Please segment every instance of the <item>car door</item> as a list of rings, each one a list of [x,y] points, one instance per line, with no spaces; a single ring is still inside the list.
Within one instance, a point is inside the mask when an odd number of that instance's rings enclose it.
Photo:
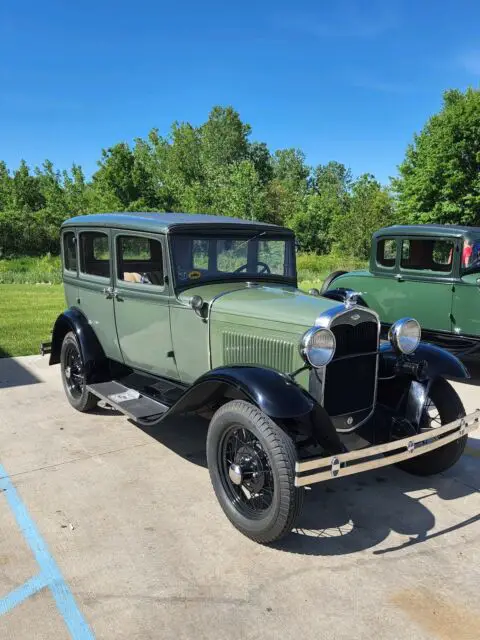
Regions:
[[[480,337],[480,238],[465,239],[459,273],[460,276],[454,288],[452,316],[453,326],[453,331],[456,335]]]
[[[74,305],[78,307],[84,313],[96,335],[107,357],[118,361],[122,360],[117,338],[114,315],[112,253],[111,238],[109,230],[88,228],[78,230],[78,236],[80,267],[77,285],[77,298]]]
[[[173,353],[170,325],[169,286],[166,278],[165,241],[164,236],[116,230],[113,233],[115,257],[115,315],[118,340],[124,363],[133,368],[157,375],[178,379],[178,374]]]
[[[454,269],[459,258],[458,241],[453,238],[412,236],[400,238],[400,253],[395,275],[390,289],[388,322],[392,322],[401,317],[410,316],[416,318],[424,330],[446,332],[452,332],[452,306],[454,278]]]

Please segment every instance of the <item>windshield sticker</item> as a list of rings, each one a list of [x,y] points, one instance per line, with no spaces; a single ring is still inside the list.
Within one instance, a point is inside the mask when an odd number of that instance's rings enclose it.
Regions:
[[[189,273],[188,275],[189,279],[197,279],[201,278],[201,272],[195,270],[190,272]]]

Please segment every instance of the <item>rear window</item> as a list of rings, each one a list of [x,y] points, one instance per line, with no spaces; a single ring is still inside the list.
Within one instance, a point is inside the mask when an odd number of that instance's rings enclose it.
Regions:
[[[75,232],[66,232],[63,236],[63,250],[64,266],[65,270],[76,272],[77,270],[77,262],[76,243]]]
[[[452,269],[454,252],[454,242],[451,240],[419,239],[407,239],[402,241],[401,267],[410,270],[424,270],[443,273],[450,273]]]
[[[379,266],[391,268],[395,266],[397,250],[397,240],[393,239],[383,239],[378,242],[377,247],[376,261]]]

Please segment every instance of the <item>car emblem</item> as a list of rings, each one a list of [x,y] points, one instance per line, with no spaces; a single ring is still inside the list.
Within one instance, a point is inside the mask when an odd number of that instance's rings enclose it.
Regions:
[[[360,319],[360,315],[356,313],[349,317],[354,321],[356,321]]]

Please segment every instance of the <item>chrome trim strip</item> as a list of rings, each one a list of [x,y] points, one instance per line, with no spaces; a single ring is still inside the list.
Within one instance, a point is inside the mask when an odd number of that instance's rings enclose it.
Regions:
[[[461,437],[478,428],[480,420],[480,412],[478,408],[475,412],[440,427],[409,437],[379,445],[340,454],[335,456],[318,458],[296,463],[295,471],[296,473],[295,486],[300,487],[338,477],[346,476],[386,466],[418,456],[441,447]],[[387,457],[378,457],[372,460],[364,460],[368,458],[404,448],[404,451]],[[317,472],[299,477],[299,474],[313,470]]]
[[[376,320],[377,326],[377,350],[379,350],[381,326],[379,315],[374,310],[360,305],[353,305],[348,307],[344,304],[339,304],[327,310],[318,316],[315,321],[315,326],[331,329],[331,325],[339,318],[345,315],[353,316],[360,311],[360,321],[362,313],[372,316]],[[375,380],[372,409],[366,418],[349,429],[338,429],[337,432],[342,433],[349,433],[354,431],[366,422],[373,414],[375,409],[377,398],[378,381],[379,359],[379,351],[377,351],[375,373]],[[326,372],[327,366],[321,368],[322,386],[320,404],[324,407],[324,396],[326,377]],[[355,319],[350,322],[345,322],[345,324],[349,324],[354,326],[358,323]]]

